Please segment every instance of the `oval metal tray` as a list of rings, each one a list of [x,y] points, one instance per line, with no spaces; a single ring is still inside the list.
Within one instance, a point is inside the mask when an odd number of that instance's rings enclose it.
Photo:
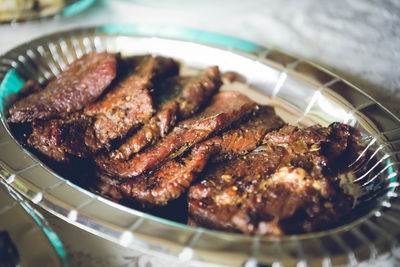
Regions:
[[[166,257],[181,263],[203,266],[207,263],[237,266],[256,266],[260,264],[274,264],[288,266],[299,264],[314,266],[349,265],[372,260],[382,254],[389,254],[396,248],[400,230],[400,207],[398,178],[400,123],[399,119],[359,89],[331,73],[316,65],[274,49],[270,49],[245,41],[223,35],[176,27],[140,25],[105,25],[100,27],[79,29],[48,35],[13,49],[0,58],[0,105],[1,115],[0,138],[0,179],[40,206],[61,218],[92,233],[136,250]],[[327,231],[315,233],[272,238],[227,233],[192,227],[157,217],[125,207],[86,191],[54,173],[13,139],[5,120],[8,108],[26,79],[33,78],[43,83],[60,72],[69,63],[88,52],[104,50],[130,55],[152,53],[177,58],[188,66],[201,67],[218,64],[222,71],[235,71],[241,74],[254,89],[244,92],[258,101],[274,105],[277,111],[287,122],[301,126],[319,123],[325,126],[334,121],[344,122],[360,129],[369,148],[376,152],[372,155],[382,168],[371,171],[359,179],[362,193],[359,203],[369,203],[368,208],[357,215],[349,224]],[[362,204],[355,208],[362,210]]]

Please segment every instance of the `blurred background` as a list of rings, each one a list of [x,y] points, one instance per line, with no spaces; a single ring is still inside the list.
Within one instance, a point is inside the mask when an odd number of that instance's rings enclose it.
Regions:
[[[381,1],[377,0],[340,0],[336,1],[322,0],[289,0],[285,1],[273,0],[254,0],[250,1],[226,0],[214,1],[210,0],[196,1],[173,0],[83,0],[54,18],[18,23],[14,22],[0,25],[0,53],[4,53],[15,46],[45,34],[71,28],[109,23],[135,23],[177,25],[235,36],[262,45],[281,49],[296,56],[313,61],[342,76],[371,95],[399,116],[400,108],[397,104],[400,99],[400,23],[400,1],[394,0]],[[0,6],[6,7],[6,2],[25,2],[21,0],[0,0]]]
[[[12,20],[0,23],[0,55],[16,46],[46,34],[73,28],[111,23],[118,23],[175,25],[229,35],[247,40],[263,46],[281,49],[296,56],[321,65],[346,79],[369,94],[399,117],[400,113],[400,13],[400,1],[396,0],[338,0],[334,1],[326,0],[254,0],[250,1],[226,0],[204,0],[200,1],[176,0],[101,0],[66,1],[70,4],[67,8],[58,7],[42,14],[47,17],[56,11],[57,15],[36,20],[16,21],[7,16],[12,16],[8,8],[20,4],[24,5],[24,0],[0,0],[0,15],[6,16],[5,20]],[[138,260],[146,264],[146,258],[135,255],[121,247],[105,242],[99,238],[63,222],[42,210],[64,243],[71,260],[71,266],[110,266],[118,262],[125,266],[139,266]],[[39,8],[36,0],[34,4],[26,8],[32,10]]]

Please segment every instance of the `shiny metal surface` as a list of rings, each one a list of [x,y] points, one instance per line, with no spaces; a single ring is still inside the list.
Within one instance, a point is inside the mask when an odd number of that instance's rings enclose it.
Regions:
[[[46,220],[28,203],[20,195],[16,194],[14,189],[8,185],[0,182],[0,231],[7,231],[19,254],[19,266],[41,266],[56,267],[67,266],[66,255],[62,244],[55,233],[49,226]]]
[[[1,116],[0,137],[0,171],[1,181],[10,185],[29,199],[64,220],[104,238],[135,250],[162,256],[181,264],[201,265],[205,263],[239,266],[254,266],[258,263],[267,264],[324,266],[335,265],[350,265],[370,260],[382,254],[389,253],[398,246],[397,241],[399,232],[400,208],[398,176],[400,124],[399,119],[357,88],[331,73],[313,64],[278,51],[227,36],[176,27],[135,25],[106,25],[101,27],[80,29],[46,36],[15,48],[0,58],[0,104]],[[258,101],[274,105],[277,111],[287,122],[303,126],[319,123],[325,126],[334,121],[346,122],[360,130],[368,147],[376,152],[371,156],[381,163],[367,173],[355,173],[361,188],[360,204],[368,203],[368,209],[360,211],[362,204],[355,208],[355,217],[351,223],[328,231],[294,236],[288,236],[278,239],[255,237],[196,228],[163,219],[119,205],[80,188],[52,172],[33,155],[19,145],[11,136],[5,121],[7,110],[24,81],[29,78],[43,82],[58,74],[66,65],[82,55],[94,50],[101,51],[120,52],[124,55],[151,53],[174,57],[189,66],[199,67],[217,64],[223,71],[235,71],[244,76],[253,89],[237,88]]]

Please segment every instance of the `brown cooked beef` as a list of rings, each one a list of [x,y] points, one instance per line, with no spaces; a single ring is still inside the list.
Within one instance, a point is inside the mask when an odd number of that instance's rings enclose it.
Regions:
[[[237,92],[228,91],[219,93],[214,96],[210,104],[203,111],[188,119],[181,122],[166,136],[154,145],[138,153],[128,160],[124,161],[117,161],[110,159],[107,155],[103,155],[95,159],[99,168],[108,175],[123,178],[129,178],[137,176],[146,171],[150,171],[154,169],[169,158],[182,154],[185,150],[211,136],[227,128],[233,123],[242,119],[258,109],[258,105],[246,96]]]
[[[353,197],[348,195],[340,188],[338,174],[353,168],[355,174],[365,171],[363,164],[367,156],[361,153],[360,134],[347,124],[333,123],[328,127],[314,126],[303,129],[285,124],[272,107],[260,105],[239,92],[229,91],[218,92],[222,82],[218,66],[206,68],[195,76],[179,76],[179,64],[173,59],[150,55],[118,60],[118,72],[116,56],[106,53],[89,53],[73,63],[58,77],[50,81],[44,89],[36,81],[28,81],[21,90],[15,104],[10,108],[8,120],[13,131],[19,132],[18,139],[53,161],[47,162],[51,168],[76,184],[122,204],[138,208],[163,217],[169,211],[180,216],[174,220],[197,226],[220,230],[266,236],[277,236],[323,230],[337,225],[349,214],[353,203]],[[226,88],[233,82],[242,80],[237,73],[225,73]]]
[[[178,197],[187,189],[198,174],[202,172],[207,163],[210,159],[214,162],[221,162],[239,155],[245,154],[254,149],[263,139],[267,132],[278,128],[283,125],[283,121],[274,113],[273,108],[266,106],[261,106],[257,113],[246,122],[228,131],[213,137],[195,146],[187,157],[174,159],[169,160],[158,169],[150,174],[142,175],[126,182],[112,181],[112,178],[103,176],[101,181],[97,186],[100,191],[104,194],[110,195],[114,199],[126,198],[142,204],[142,206],[165,205],[170,201]]]
[[[135,134],[126,140],[120,148],[110,153],[110,157],[117,159],[122,159],[126,160],[133,154],[138,152],[148,145],[152,144],[160,138],[165,136],[173,127],[177,121],[188,118],[198,111],[202,106],[219,88],[221,84],[221,79],[218,67],[211,67],[202,71],[200,75],[193,77],[189,77],[182,78],[182,84],[173,82],[171,86],[168,81],[168,87],[180,87],[179,93],[174,93],[169,90],[166,91],[171,95],[177,94],[178,95],[162,104],[157,113]]]
[[[47,119],[55,116],[59,117],[65,114],[79,110],[85,106],[95,101],[110,84],[116,76],[116,59],[115,55],[104,52],[102,53],[92,53],[85,55],[71,64],[57,77],[49,82],[43,90],[39,90],[18,101],[10,108],[9,112],[10,116],[8,119],[12,123],[32,121],[36,119]],[[31,89],[33,87],[27,86]]]
[[[91,124],[90,118],[86,120],[78,115],[76,117],[71,115],[69,120],[62,119],[40,120],[36,120],[32,122],[32,132],[27,139],[27,143],[38,151],[39,151],[46,156],[51,159],[58,162],[69,162],[69,153],[81,157],[87,157],[90,151],[85,144],[85,135],[87,127]]]
[[[355,129],[346,124],[335,122],[328,127],[321,127],[317,125],[303,129],[300,129],[294,126],[287,125],[278,131],[268,133],[265,137],[263,143],[268,143],[272,145],[284,145],[288,143],[293,144],[294,149],[298,152],[306,151],[307,146],[312,150],[321,149],[323,154],[330,160],[330,169],[338,171],[343,169],[344,171],[348,170],[348,166],[361,154],[362,149],[360,145],[361,136],[358,130]],[[363,163],[364,157],[358,161],[358,165]]]
[[[302,130],[291,126],[285,126],[280,130],[267,133],[264,146],[249,154],[233,160],[225,164],[218,164],[208,170],[201,181],[195,185],[191,186],[188,195],[190,224],[215,229],[263,235],[277,235],[308,232],[325,229],[339,222],[351,210],[352,198],[344,194],[335,178],[337,173],[329,167],[336,165],[327,153],[337,148],[337,144],[352,142],[351,138],[343,131],[337,131],[338,127],[351,129],[336,123],[327,128],[313,127]],[[341,147],[341,154],[336,154],[336,158],[341,157],[351,146]]]
[[[142,62],[136,67],[134,74],[121,81],[116,87],[109,92],[101,99],[95,103],[85,108],[84,113],[88,117],[96,117],[93,126],[97,138],[101,145],[107,144],[112,140],[125,136],[127,133],[150,119],[154,111],[151,97],[149,91],[154,89],[154,82],[178,73],[179,67],[177,62],[171,59],[157,56],[149,56],[144,58]]]
[[[69,154],[81,157],[86,157],[104,148],[108,148],[113,140],[124,137],[130,131],[138,127],[149,120],[154,111],[152,100],[150,92],[153,88],[153,82],[162,79],[158,76],[165,77],[176,74],[178,70],[178,63],[170,59],[161,57],[147,56],[139,64],[131,75],[121,81],[100,100],[85,108],[83,112],[70,114],[65,118],[46,121],[34,121],[32,124],[32,133],[28,139],[28,144],[47,156],[54,160],[63,162],[68,161]]]
[[[133,130],[138,127],[143,123],[149,120],[154,111],[153,106],[152,99],[150,95],[148,84],[137,81],[137,74],[126,78],[119,83],[107,94],[102,99],[84,110],[84,114],[88,117],[93,118],[92,128],[99,143],[98,146],[101,148],[110,143],[111,140],[125,136],[129,130]],[[96,147],[93,148],[97,151]]]

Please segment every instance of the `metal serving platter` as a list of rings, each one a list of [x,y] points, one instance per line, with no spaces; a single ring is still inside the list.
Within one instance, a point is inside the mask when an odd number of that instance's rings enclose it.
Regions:
[[[182,266],[228,265],[233,266],[256,266],[260,264],[279,266],[313,266],[354,265],[361,262],[371,262],[383,255],[390,255],[397,248],[400,231],[400,207],[398,175],[400,136],[400,120],[362,91],[337,76],[314,64],[279,51],[227,36],[183,28],[148,25],[106,25],[98,27],[79,29],[48,35],[15,48],[0,58],[0,106],[1,115],[0,138],[0,181],[9,185],[36,204],[64,220],[104,238],[137,251],[160,256]],[[290,123],[302,126],[319,123],[325,126],[334,121],[346,122],[360,130],[369,149],[375,152],[372,156],[379,163],[358,178],[362,193],[355,210],[355,214],[350,223],[331,230],[315,233],[272,238],[227,233],[188,226],[131,209],[103,198],[77,186],[52,171],[14,140],[5,121],[10,104],[15,100],[15,94],[28,78],[44,82],[56,75],[70,63],[87,52],[104,50],[129,55],[152,53],[180,59],[186,66],[199,67],[218,65],[222,71],[234,71],[240,73],[254,89],[237,88],[260,102],[274,105],[278,114]]]
[[[21,197],[13,188],[6,184],[0,182],[0,231],[7,231],[13,243],[16,247],[19,255],[19,266],[39,266],[58,267],[67,266],[66,254],[60,241],[56,233],[52,230],[43,216]]]

